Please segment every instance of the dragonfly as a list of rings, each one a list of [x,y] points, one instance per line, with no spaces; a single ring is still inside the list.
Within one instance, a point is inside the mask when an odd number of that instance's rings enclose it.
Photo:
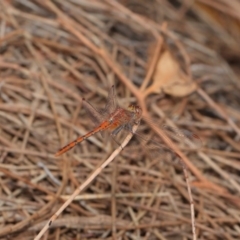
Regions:
[[[133,126],[137,124],[138,125],[143,117],[142,114],[142,110],[140,106],[132,104],[129,105],[127,109],[118,106],[116,102],[116,97],[114,84],[110,89],[108,95],[107,102],[104,109],[102,111],[98,111],[87,101],[83,97],[82,104],[86,111],[89,115],[95,124],[95,128],[91,131],[84,135],[79,137],[65,146],[58,150],[55,155],[57,157],[67,152],[73,148],[78,144],[82,142],[90,137],[95,134],[104,132],[105,131],[110,131],[110,134],[113,140],[120,145],[114,138],[123,130],[131,131]],[[175,129],[170,127],[166,125],[163,125],[161,130],[173,132],[177,138],[187,138],[191,140],[194,139],[194,142],[197,142],[198,146],[201,142],[200,138],[195,134],[188,134],[188,136],[184,135],[179,129]],[[151,139],[152,146],[159,149],[162,148],[172,151],[169,147],[165,146],[158,141]],[[144,137],[137,133],[133,133],[137,136],[143,141],[148,142]]]

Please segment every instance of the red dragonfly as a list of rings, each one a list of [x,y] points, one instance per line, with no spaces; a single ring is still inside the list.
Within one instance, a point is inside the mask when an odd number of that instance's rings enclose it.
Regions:
[[[79,137],[62,148],[54,156],[59,156],[68,151],[74,147],[79,143],[87,139],[96,133],[105,131],[109,130],[111,132],[111,136],[116,143],[115,138],[118,133],[123,130],[131,131],[134,124],[139,124],[142,117],[142,109],[136,105],[130,104],[128,108],[126,109],[117,106],[116,102],[116,98],[114,86],[112,86],[109,92],[106,106],[102,112],[97,111],[94,107],[83,98],[83,103],[82,101],[83,106],[90,116],[96,125],[96,127],[91,131],[84,135]],[[178,138],[187,138],[184,134],[177,129],[173,129],[165,125],[161,128],[164,130],[174,132],[174,135]],[[192,142],[192,138],[198,146],[201,142],[200,138],[195,134],[188,134],[188,140],[189,138]],[[157,141],[151,140],[152,144],[159,149],[162,148],[172,150]],[[136,134],[142,141],[147,141],[146,139],[137,133]]]

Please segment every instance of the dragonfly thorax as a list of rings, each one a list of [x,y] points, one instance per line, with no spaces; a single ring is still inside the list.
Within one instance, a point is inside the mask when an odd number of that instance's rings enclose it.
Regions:
[[[132,112],[133,114],[134,121],[139,121],[141,119],[142,115],[142,111],[141,107],[140,107],[137,105],[130,104],[128,107],[128,111]]]

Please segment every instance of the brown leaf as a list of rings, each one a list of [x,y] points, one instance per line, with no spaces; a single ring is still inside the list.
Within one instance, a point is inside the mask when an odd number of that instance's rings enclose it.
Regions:
[[[177,97],[183,97],[190,94],[195,91],[197,87],[196,83],[192,81],[192,79],[183,72],[180,67],[177,61],[176,61],[168,50],[166,50],[160,57],[153,78],[153,82],[146,90],[144,94],[146,96],[152,93],[156,93],[158,94],[162,92],[162,91],[167,94]]]

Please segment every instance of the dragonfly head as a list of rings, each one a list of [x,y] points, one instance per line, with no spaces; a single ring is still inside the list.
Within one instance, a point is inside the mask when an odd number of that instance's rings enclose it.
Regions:
[[[137,120],[141,120],[140,119],[142,116],[142,111],[141,107],[138,106],[133,104],[131,104],[128,106],[128,110],[133,113],[134,113],[135,117],[133,117]]]

